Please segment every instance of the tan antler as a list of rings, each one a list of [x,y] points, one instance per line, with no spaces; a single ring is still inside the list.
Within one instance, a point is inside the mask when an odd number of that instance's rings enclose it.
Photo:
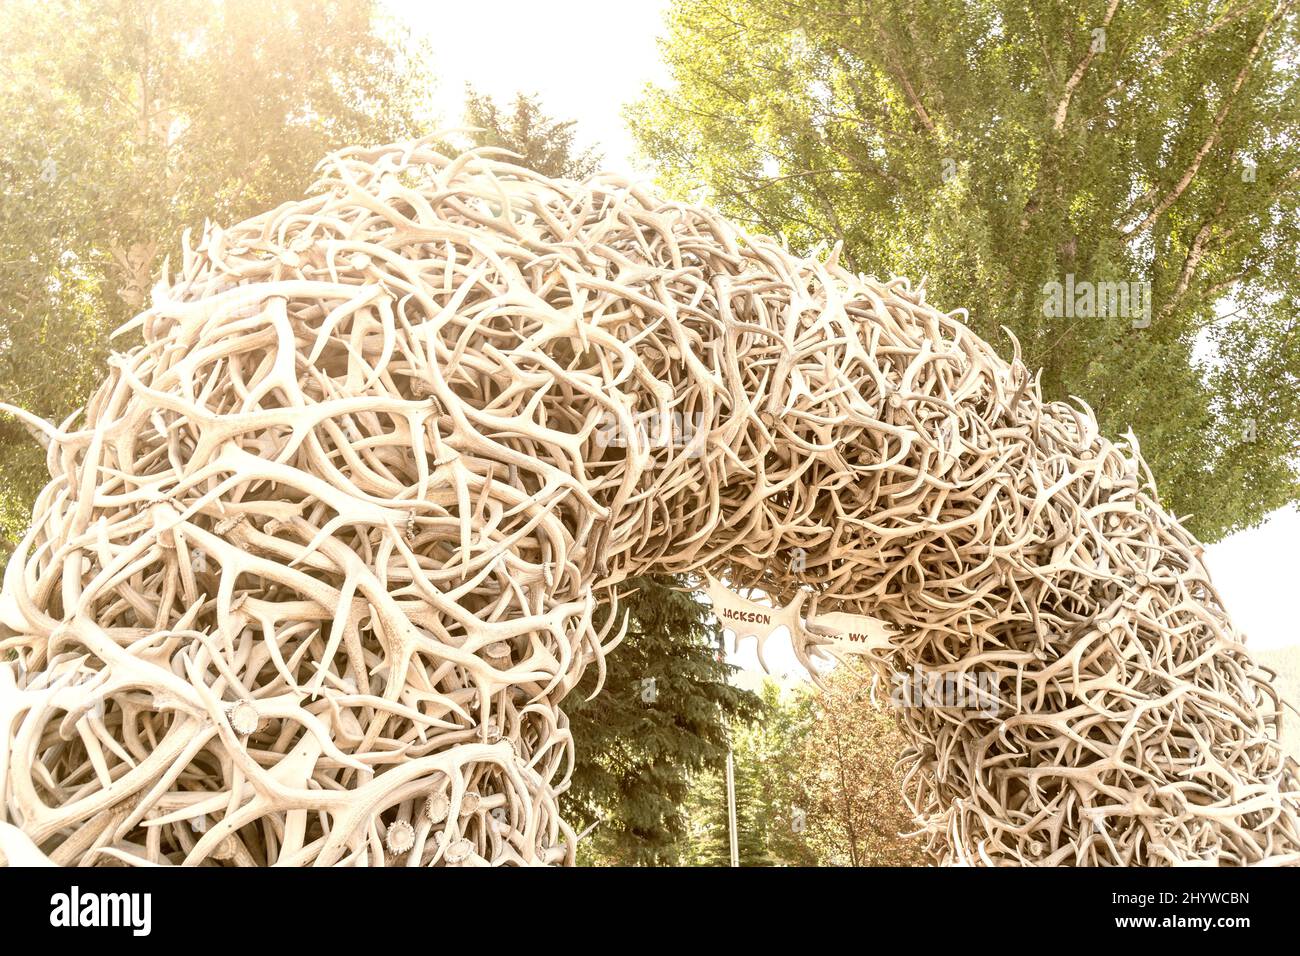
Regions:
[[[312,195],[226,230],[210,227],[133,323],[144,344],[119,357],[82,416],[55,427],[12,409],[47,439],[51,477],[4,578],[0,648],[17,656],[0,669],[0,765],[5,855],[64,863],[497,865],[572,862],[576,837],[557,812],[574,749],[560,701],[620,640],[615,587],[634,573],[714,571],[789,604],[807,589],[811,607],[880,617],[897,632],[875,662],[882,674],[917,672],[988,681],[993,707],[906,706],[910,799],[938,861],[981,863],[1292,863],[1300,860],[1297,774],[1278,751],[1278,698],[1231,628],[1190,536],[1160,507],[1136,447],[1102,438],[1088,409],[1041,402],[1035,381],[900,279],[877,283],[742,232],[707,209],[663,201],[614,178],[560,183],[478,153],[448,159],[421,142],[337,153]]]

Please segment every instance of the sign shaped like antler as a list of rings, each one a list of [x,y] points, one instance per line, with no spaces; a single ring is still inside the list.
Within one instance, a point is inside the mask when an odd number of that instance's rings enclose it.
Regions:
[[[797,592],[792,602],[784,607],[766,606],[736,593],[705,572],[705,592],[721,625],[735,633],[737,641],[751,637],[756,638],[756,652],[764,668],[768,669],[764,654],[765,641],[777,630],[787,628],[795,657],[814,678],[819,674],[813,658],[827,655],[838,658],[867,657],[874,650],[887,650],[890,646],[889,637],[895,630],[883,620],[864,615],[836,612],[818,613],[805,620],[804,604],[810,595],[806,590]]]

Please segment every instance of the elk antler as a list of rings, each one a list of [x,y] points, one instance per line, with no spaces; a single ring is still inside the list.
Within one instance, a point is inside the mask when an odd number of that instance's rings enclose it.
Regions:
[[[614,590],[635,573],[714,571],[789,604],[806,587],[821,610],[876,615],[895,630],[877,668],[990,678],[995,706],[974,712],[905,707],[909,798],[938,861],[1000,864],[1293,863],[1300,860],[1297,774],[1277,747],[1280,712],[1268,673],[1251,662],[1206,575],[1199,546],[1160,505],[1135,443],[1103,439],[1088,408],[1043,403],[1034,380],[899,278],[879,283],[742,232],[708,209],[663,201],[612,176],[578,184],[548,179],[479,151],[450,159],[419,142],[335,153],[311,195],[226,230],[210,226],[133,322],[144,344],[116,358],[82,417],[55,427],[21,415],[47,438],[50,480],[4,578],[0,648],[17,658],[0,667],[0,786],[4,853],[16,861],[38,850],[56,863],[491,865],[572,862],[576,837],[558,813],[574,750],[560,701],[621,640]]]

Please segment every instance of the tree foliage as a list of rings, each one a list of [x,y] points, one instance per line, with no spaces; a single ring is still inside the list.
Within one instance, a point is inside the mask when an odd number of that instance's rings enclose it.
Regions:
[[[908,742],[888,706],[872,700],[868,687],[855,675],[840,667],[829,679],[827,692],[817,700],[807,702],[810,713],[793,777],[803,812],[803,839],[819,865],[924,865],[925,857],[922,842],[905,835],[915,830],[911,813],[901,796],[903,780],[897,764]]]
[[[733,750],[738,859],[740,866],[813,865],[817,858],[804,839],[800,791],[796,786],[812,697],[806,693],[786,694],[774,680],[764,680],[760,693],[764,708],[756,719],[732,722],[729,739]],[[686,805],[690,824],[677,858],[682,866],[729,866],[730,842],[725,783],[725,760],[694,777]]]
[[[628,614],[628,633],[622,644],[609,656],[603,689],[593,697],[598,677],[593,667],[565,703],[579,759],[563,807],[576,827],[598,824],[583,848],[585,861],[626,865],[675,863],[678,844],[686,834],[686,800],[692,776],[721,761],[727,751],[727,721],[752,719],[761,706],[757,697],[730,685],[727,679],[733,668],[720,658],[717,626],[707,610],[671,578],[643,577],[627,582],[638,591],[621,603]]]
[[[379,15],[378,3],[281,0],[15,0],[0,5],[0,121],[7,134],[0,165],[0,397],[44,417],[61,420],[82,404],[102,375],[112,329],[143,307],[166,256],[176,256],[183,230],[201,228],[205,219],[229,224],[303,193],[321,156],[338,146],[417,135],[425,121],[431,79],[424,52]],[[9,417],[0,424],[0,529],[10,542],[25,529],[33,497],[46,478],[42,453],[23,428]]]
[[[529,167],[547,176],[582,180],[596,172],[601,156],[594,148],[579,150],[576,141],[575,121],[554,119],[545,113],[538,96],[518,93],[508,108],[500,107],[491,96],[477,92],[471,87],[466,88],[466,119],[468,124],[481,130],[473,135],[474,145],[504,148],[524,157]]]
[[[732,722],[730,740],[734,752],[738,853],[740,866],[801,865],[838,866],[917,865],[925,863],[921,842],[905,835],[913,830],[911,814],[901,796],[901,775],[895,766],[907,743],[891,711],[872,700],[867,685],[845,668],[837,668],[829,677],[825,693],[803,684],[784,690],[768,678],[762,688],[763,711],[756,719]],[[690,823],[676,855],[680,864],[698,866],[729,866],[729,836],[722,762],[694,776],[686,804]]]
[[[675,0],[662,48],[673,84],[651,89],[629,113],[635,136],[671,191],[708,199],[758,229],[806,249],[825,239],[842,243],[848,263],[862,272],[926,277],[931,302],[968,308],[974,329],[1010,352],[1002,327],[1011,328],[1050,400],[1083,397],[1112,435],[1134,428],[1168,505],[1207,541],[1259,521],[1264,513],[1297,498],[1300,431],[1296,295],[1300,230],[1300,105],[1297,101],[1297,19],[1291,0],[1232,0],[1023,4],[991,0]],[[1051,283],[1138,283],[1150,293],[1150,314],[1112,300],[1109,317],[1089,317],[1085,300],[1059,311],[1046,301]]]

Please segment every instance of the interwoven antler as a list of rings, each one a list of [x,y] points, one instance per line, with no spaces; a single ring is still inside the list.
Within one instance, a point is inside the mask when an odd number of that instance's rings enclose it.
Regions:
[[[663,201],[610,176],[581,185],[547,179],[479,152],[450,159],[419,143],[335,153],[312,194],[227,230],[210,227],[132,326],[143,334],[81,414],[56,427],[11,409],[48,436],[51,478],[4,579],[2,648],[18,658],[0,668],[0,785],[0,849],[16,861],[42,852],[58,863],[473,864],[572,862],[575,838],[556,810],[573,752],[560,701],[620,639],[616,614],[594,614],[630,574],[711,569],[787,602],[880,617],[898,630],[878,668],[992,679],[996,708],[907,707],[911,801],[938,861],[981,863],[1300,862],[1300,786],[1278,750],[1278,698],[1231,628],[1190,536],[1159,505],[1136,448],[1102,439],[1089,410],[1041,402],[1035,380],[899,279],[880,284],[742,232],[707,209]],[[825,638],[799,631],[801,654]]]

